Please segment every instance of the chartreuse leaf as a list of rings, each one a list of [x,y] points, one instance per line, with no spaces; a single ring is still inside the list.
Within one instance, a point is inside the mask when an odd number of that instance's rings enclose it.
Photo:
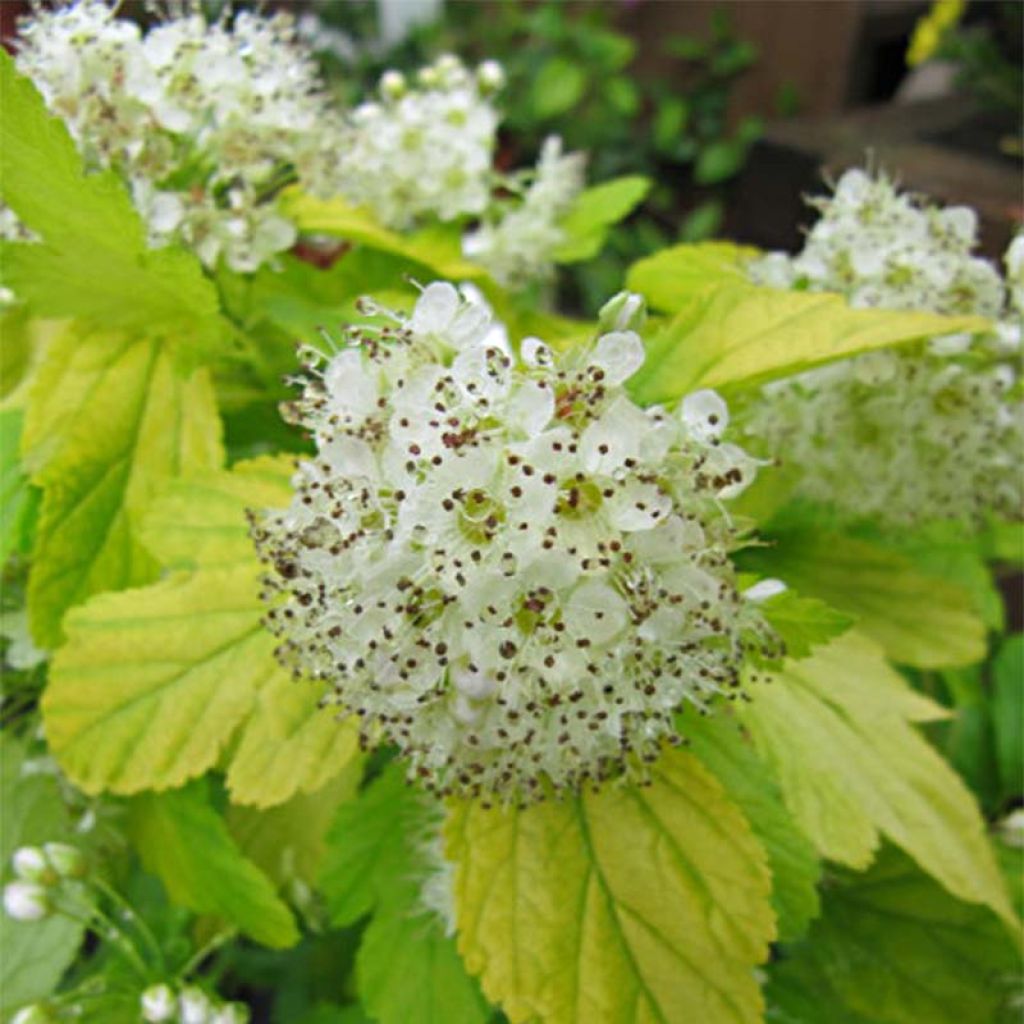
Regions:
[[[651,186],[650,180],[641,176],[624,176],[582,190],[558,225],[566,238],[554,252],[555,262],[572,263],[592,258],[600,251],[611,227],[625,217],[644,199]]]
[[[253,563],[254,549],[248,531],[246,511],[283,507],[292,499],[290,480],[294,472],[294,458],[279,456],[263,456],[236,464],[231,471],[202,472],[165,483],[140,517],[138,536],[143,545],[166,567],[212,567]]]
[[[880,648],[853,630],[803,660],[790,662],[769,682],[751,684],[752,701],[738,709],[741,719],[753,737],[757,749],[779,779],[786,802],[799,825],[825,857],[861,869],[869,863],[882,834],[901,847],[953,894],[964,900],[987,905],[1009,921],[1013,917],[977,805],[967,789],[945,761],[912,727],[911,722],[945,717],[947,712],[910,689],[887,663]]]
[[[206,570],[193,575],[177,574],[147,588],[100,595],[67,616],[67,643],[57,652],[42,703],[47,735],[54,754],[69,777],[89,794],[105,790],[126,794],[178,786],[213,767],[234,730],[251,714],[260,688],[279,670],[272,656],[274,640],[260,624],[259,565],[254,564]]]
[[[722,713],[708,716],[693,716],[679,723],[690,749],[723,785],[729,797],[739,806],[767,853],[772,874],[772,904],[777,914],[779,940],[790,941],[804,934],[811,919],[818,915],[819,903],[817,885],[821,872],[820,862],[812,844],[795,823],[786,808],[778,785],[767,766],[758,756],[751,743],[732,718]]]
[[[455,896],[460,949],[470,971],[480,975],[485,995],[500,1004],[512,1023],[540,1020],[546,1024],[676,1021],[733,1022],[761,1020],[762,998],[752,968],[766,958],[774,930],[766,855],[740,812],[714,777],[692,755],[677,751],[663,754],[650,787],[608,787],[598,794],[542,803],[524,810],[486,809],[474,802],[453,805],[447,827],[449,856],[456,862]]]
[[[746,264],[760,253],[756,248],[720,241],[708,241],[669,247],[639,261],[629,268],[626,284],[629,289],[643,294],[649,306],[655,310],[672,313],[680,309],[696,291],[729,282],[747,283]]]
[[[21,446],[34,483],[44,488],[33,553],[28,602],[33,632],[41,646],[55,647],[62,637],[61,623],[66,611],[95,593],[143,583],[154,576],[155,564],[133,537],[133,519],[161,479],[215,466],[221,461],[220,424],[212,388],[205,369],[182,375],[160,342],[99,333],[68,332],[52,343],[34,386]]]
[[[853,624],[853,619],[817,599],[803,596],[789,589],[760,602],[760,608],[765,618],[785,643],[786,654],[792,658],[803,658],[810,654],[811,650],[841,634]]]
[[[995,731],[995,746],[1003,795],[1008,798],[1020,797],[1024,788],[1024,636],[1018,634],[1005,640],[995,660],[993,671],[992,715]]]
[[[73,959],[82,939],[82,926],[66,917],[56,916],[37,922],[16,921],[5,914],[0,914],[0,1015],[5,1021],[19,1006],[44,998],[50,994]],[[30,773],[26,766],[26,745],[5,729],[0,735],[0,802],[4,824],[0,831],[0,881],[4,884],[12,880],[11,856],[17,847],[69,839],[71,828],[56,778],[51,774]]]
[[[967,665],[984,658],[986,647],[986,626],[973,609],[970,594],[954,584],[920,571],[899,553],[858,538],[798,529],[774,533],[772,546],[746,550],[742,557],[743,564],[764,574],[780,577],[802,594],[816,597],[853,618],[861,631],[876,640],[896,662],[924,669]]]
[[[879,1024],[957,1024],[1018,1019],[1010,1007],[1014,988],[1020,978],[1020,954],[999,921],[986,909],[955,900],[900,853],[888,846],[865,876],[849,875],[827,890],[823,913],[806,939],[769,968],[769,1020],[795,1024],[833,1024],[837,1021]]]
[[[13,552],[26,553],[30,544],[30,526],[38,505],[38,492],[30,483],[23,469],[19,454],[19,442],[22,426],[22,412],[16,409],[4,409],[0,414],[0,506],[3,510],[3,515],[0,519],[0,566]]]
[[[172,335],[175,346],[196,351],[216,349],[224,333],[216,292],[194,256],[177,247],[149,250],[146,229],[132,205],[127,188],[113,171],[85,175],[80,155],[63,122],[48,112],[41,96],[32,83],[16,71],[11,56],[0,52],[0,92],[3,96],[4,116],[0,125],[0,196],[29,228],[42,237],[41,243],[13,243],[3,246],[4,282],[38,315],[56,317],[75,316],[101,323],[107,328]]]
[[[634,398],[642,404],[669,403],[698,388],[739,389],[797,373],[815,366],[875,349],[900,345],[940,334],[985,329],[988,321],[972,317],[943,317],[925,313],[851,309],[839,295],[766,289],[741,281],[734,266],[724,259],[718,283],[705,252],[695,255],[696,266],[687,269],[686,246],[674,249],[684,284],[677,290],[664,287],[668,260],[656,266],[655,272],[635,268],[629,279],[632,287],[645,294],[644,279],[651,277],[655,282],[653,298],[663,300],[675,316],[648,344],[646,361],[629,383]]]
[[[350,204],[340,196],[325,200],[309,195],[296,188],[289,188],[282,194],[279,201],[284,214],[295,222],[301,231],[333,236],[406,258],[422,265],[442,277],[457,280],[486,279],[486,273],[477,265],[462,258],[458,234],[439,229],[408,235],[399,234],[379,224],[368,210]]]
[[[183,788],[161,793],[147,793],[133,798],[128,807],[128,826],[135,845],[146,867],[161,878],[172,900],[198,913],[216,915],[261,944],[277,948],[293,945],[300,937],[291,912],[275,893],[274,886],[263,872],[243,856],[222,818],[210,803],[206,780],[198,780]]]
[[[475,981],[468,976],[441,919],[423,905],[421,891],[432,868],[419,849],[433,835],[437,841],[440,821],[429,800],[406,783],[401,766],[393,764],[355,801],[342,805],[328,836],[328,850],[321,875],[321,886],[333,924],[345,926],[374,911],[357,955],[356,972],[360,998],[372,1017],[384,1024],[473,1024],[487,1020],[489,1012]]]

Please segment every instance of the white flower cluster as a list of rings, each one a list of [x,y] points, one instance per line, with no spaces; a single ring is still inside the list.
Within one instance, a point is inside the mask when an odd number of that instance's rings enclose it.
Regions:
[[[350,126],[343,143],[343,158],[338,170],[339,191],[356,203],[367,206],[387,226],[406,229],[424,215],[433,214],[446,221],[465,215],[480,215],[490,203],[492,179],[490,173],[499,115],[488,98],[501,84],[501,68],[489,61],[472,73],[454,56],[446,55],[419,72],[417,86],[410,86],[398,71],[388,71],[380,81],[380,101],[363,103],[352,112]]]
[[[83,878],[86,870],[85,858],[77,848],[64,843],[50,842],[41,847],[26,846],[16,849],[11,860],[15,880],[5,884],[3,891],[3,903],[6,914],[14,920],[23,921],[41,920],[53,912],[52,892],[65,881]]]
[[[517,357],[491,340],[488,312],[445,283],[434,283],[420,297],[411,317],[351,329],[342,348],[325,361],[310,353],[308,385],[291,412],[316,441],[317,457],[299,464],[291,507],[253,516],[253,537],[267,565],[268,626],[283,640],[277,653],[296,673],[327,684],[327,701],[358,717],[365,744],[395,743],[411,762],[410,773],[435,792],[494,795],[525,801],[626,770],[640,776],[664,743],[677,741],[676,712],[736,688],[745,652],[754,648],[771,657],[779,644],[755,607],[737,591],[730,555],[738,534],[723,505],[754,478],[755,461],[720,438],[729,418],[724,402],[710,390],[688,396],[677,412],[635,406],[622,386],[644,361],[643,343],[631,330],[612,330],[572,357],[560,359],[535,337],[523,340]]]
[[[284,174],[296,173],[306,187],[322,193],[337,158],[338,121],[321,90],[314,62],[297,43],[291,18],[283,13],[267,18],[240,11],[231,22],[208,23],[198,12],[169,20],[143,34],[134,22],[117,18],[113,7],[99,0],[84,0],[73,5],[39,10],[21,25],[16,64],[38,86],[51,110],[64,119],[90,167],[116,167],[127,179],[156,246],[176,238],[192,248],[211,267],[222,257],[233,270],[251,271],[295,242],[295,227],[264,200]]]
[[[531,280],[550,276],[551,256],[565,237],[559,223],[584,185],[585,156],[580,153],[563,154],[561,140],[552,136],[545,141],[537,167],[530,175],[532,181],[501,217],[485,219],[479,228],[466,236],[462,245],[465,255],[484,266],[496,280],[507,286],[517,286]]]
[[[161,983],[150,986],[142,994],[140,1000],[141,1020],[155,1024],[245,1024],[250,1020],[249,1008],[240,1002],[222,1003],[197,986],[187,986],[176,992],[169,984]]]
[[[964,207],[941,209],[925,206],[897,192],[887,179],[854,169],[841,177],[832,200],[818,202],[822,215],[809,234],[805,248],[795,258],[773,253],[750,266],[754,281],[778,287],[840,292],[855,306],[1004,317],[990,333],[941,336],[909,349],[868,353],[768,385],[740,417],[748,442],[758,438],[771,453],[794,468],[798,495],[829,507],[844,521],[871,519],[891,527],[942,519],[980,520],[989,514],[1019,518],[1024,500],[1020,455],[1024,447],[1024,413],[1018,369],[1023,289],[1019,280],[1024,247],[1018,239],[1006,257],[1011,282],[1009,307],[1003,282],[993,265],[973,256],[977,218]]]

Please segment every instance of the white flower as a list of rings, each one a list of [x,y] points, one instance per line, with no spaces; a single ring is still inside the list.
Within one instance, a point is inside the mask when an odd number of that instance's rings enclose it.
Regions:
[[[202,990],[195,986],[191,986],[182,990],[178,999],[178,1011],[180,1024],[212,1024],[212,1016],[214,1012],[214,1005],[208,995]]]
[[[292,506],[254,518],[254,540],[273,573],[267,580],[268,624],[282,641],[278,654],[298,674],[322,681],[330,701],[358,717],[366,744],[395,743],[410,761],[410,771],[434,791],[493,794],[524,801],[625,770],[639,775],[665,742],[677,741],[676,713],[687,704],[703,708],[710,696],[734,691],[745,651],[776,644],[754,606],[738,593],[729,554],[738,537],[723,502],[751,482],[756,464],[738,447],[720,443],[717,426],[726,422],[725,404],[709,391],[693,398],[679,414],[634,405],[622,387],[643,361],[642,342],[632,331],[611,332],[568,359],[557,359],[534,338],[518,359],[488,341],[490,326],[449,284],[426,288],[410,319],[358,328],[326,363],[310,356],[311,380],[292,413],[312,434],[318,454],[298,467]]]
[[[554,251],[566,238],[559,223],[583,186],[585,159],[580,153],[562,154],[560,138],[552,137],[545,141],[536,170],[532,174],[533,180],[518,202],[513,202],[499,219],[489,216],[479,227],[464,238],[463,249],[465,254],[486,268],[499,282],[509,286],[517,286],[534,279],[543,279],[551,275]]]
[[[45,1005],[36,1003],[19,1009],[10,1019],[10,1024],[52,1024],[56,1019]]]
[[[177,1000],[173,991],[167,984],[157,984],[149,987],[141,994],[140,1001],[142,1016],[145,1021],[155,1023],[175,1020],[177,1014]]]
[[[39,883],[43,885],[50,885],[57,881],[57,875],[54,868],[41,848],[33,846],[25,846],[15,850],[12,856],[12,867],[15,874],[21,880]]]
[[[247,1007],[242,1003],[235,1002],[224,1004],[217,1008],[209,1018],[209,1024],[246,1024],[250,1019],[250,1013]]]
[[[40,920],[48,916],[51,909],[46,888],[37,882],[18,880],[5,885],[3,891],[3,902],[5,911],[12,919],[20,921],[33,921]]]
[[[343,144],[343,157],[337,167],[337,189],[354,202],[368,206],[384,224],[405,229],[429,214],[446,221],[465,215],[480,215],[489,204],[491,184],[490,171],[499,114],[481,90],[478,78],[470,74],[457,59],[447,55],[419,75],[419,89],[398,81],[393,72],[387,72],[380,82],[381,103],[364,103],[352,113]]]
[[[993,265],[972,255],[977,224],[973,211],[963,207],[942,209],[923,205],[895,189],[890,181],[857,170],[842,176],[832,199],[817,202],[821,214],[801,252],[791,259],[779,253],[757,260],[750,268],[754,281],[776,287],[842,292],[854,306],[1006,317],[992,332],[944,334],[907,349],[871,352],[770,384],[740,414],[742,436],[794,468],[798,495],[830,507],[842,520],[853,521],[870,518],[892,527],[937,519],[979,520],[990,514],[1019,518],[1024,500],[1024,480],[1018,461],[1024,446],[1024,413],[1018,380],[1019,313],[1013,313],[1015,260],[1024,260],[1024,247],[1006,254],[1011,309],[1003,310],[1006,290]]]

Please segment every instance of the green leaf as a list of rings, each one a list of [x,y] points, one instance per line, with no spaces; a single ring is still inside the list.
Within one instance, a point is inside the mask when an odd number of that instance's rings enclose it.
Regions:
[[[173,900],[198,913],[216,915],[256,941],[275,949],[296,944],[300,936],[290,911],[276,895],[271,881],[250,861],[245,858],[230,835],[223,819],[211,806],[204,779],[182,789],[141,795],[129,802],[128,822],[132,838],[146,867],[160,877]]]
[[[194,575],[177,574],[147,588],[97,596],[67,617],[67,643],[57,652],[42,703],[47,735],[53,752],[70,778],[89,794],[105,789],[121,794],[178,786],[212,768],[235,729],[252,712],[258,691],[278,669],[272,655],[274,640],[260,625],[259,565],[254,563],[203,571]]]
[[[784,641],[787,655],[795,660],[808,656],[813,648],[832,639],[846,631],[853,624],[853,619],[817,599],[804,597],[788,589],[761,602],[760,607],[765,618]]]
[[[457,862],[455,889],[460,949],[471,972],[481,975],[484,994],[501,1005],[512,1024],[538,1019],[565,1024],[596,1021],[633,1022],[689,1020],[707,1022],[760,1021],[763,1002],[752,968],[765,959],[774,930],[766,856],[745,820],[715,779],[693,756],[676,751],[663,754],[650,787],[613,786],[569,800],[545,802],[525,809],[486,809],[472,802],[453,806],[447,828],[449,856]]]
[[[436,914],[422,904],[421,889],[432,866],[419,847],[440,826],[432,801],[407,784],[400,764],[391,764],[356,801],[342,805],[329,834],[321,885],[334,925],[350,924],[372,910],[373,914],[357,955],[356,974],[360,997],[372,1017],[384,1024],[475,1024],[487,1020],[489,1012],[475,982],[466,974],[454,945]]]
[[[1024,788],[1024,636],[1019,634],[1005,640],[995,660],[993,672],[992,714],[995,730],[996,751],[1003,793],[1008,798],[1020,797]]]
[[[60,642],[64,612],[96,593],[138,584],[152,578],[155,565],[133,536],[133,520],[161,480],[186,472],[210,468],[221,462],[220,424],[210,381],[205,369],[183,376],[159,342],[71,330],[52,343],[34,384],[21,446],[34,483],[44,489],[34,548],[28,598],[34,636],[44,648]]]
[[[285,507],[293,497],[290,481],[294,471],[294,459],[286,456],[263,456],[235,464],[230,472],[220,471],[193,474],[164,484],[141,515],[138,531],[139,540],[164,566],[173,568],[230,566],[254,562],[254,548],[249,535],[246,510]]]
[[[877,641],[896,662],[926,669],[968,665],[985,657],[986,630],[967,593],[955,585],[917,571],[911,562],[895,552],[861,539],[809,530],[777,531],[773,546],[744,551],[741,563],[763,574],[782,578],[799,593],[815,597],[855,619],[860,630]]]
[[[862,876],[848,876],[828,890],[823,914],[804,942],[790,951],[788,956],[771,966],[767,996],[771,1009],[768,1019],[792,1024],[832,1024],[849,1020],[886,1024],[953,1024],[999,1020],[1000,1009],[1012,1020],[1008,1000],[1020,968],[1019,954],[1000,923],[988,910],[955,900],[894,849],[887,847],[869,872]]]
[[[572,263],[592,258],[601,250],[610,227],[626,217],[646,196],[651,186],[650,180],[641,176],[624,176],[586,189],[577,196],[572,206],[558,225],[566,238],[555,251],[554,258],[558,263]]]
[[[355,798],[363,770],[362,758],[352,758],[344,769],[319,789],[308,793],[300,793],[273,807],[262,809],[231,804],[226,811],[227,825],[245,856],[251,859],[281,888],[299,884],[309,887],[316,883],[327,849],[327,833],[339,806]]]
[[[633,264],[627,273],[627,287],[644,295],[650,308],[664,312],[674,312],[687,302],[696,291],[729,283],[746,284],[746,264],[760,254],[758,249],[720,241],[706,241],[693,244],[684,244],[666,248]]]
[[[643,404],[671,402],[698,388],[749,387],[869,350],[905,344],[939,334],[984,330],[988,321],[970,317],[943,317],[924,313],[853,309],[838,295],[758,288],[739,279],[736,267],[727,265],[716,283],[704,254],[697,254],[692,269],[684,245],[652,259],[653,265],[638,264],[629,275],[629,286],[645,295],[651,307],[676,313],[667,326],[649,342],[647,360],[629,384],[636,399]],[[649,274],[657,282],[670,278],[666,290],[645,284]],[[683,278],[680,284],[671,284],[674,267]]]
[[[747,157],[748,145],[741,139],[720,139],[712,142],[700,151],[694,170],[694,179],[698,185],[710,185],[717,184],[735,175],[742,167]]]
[[[790,941],[802,935],[820,909],[816,886],[821,873],[820,863],[812,844],[796,825],[786,808],[779,788],[767,766],[757,755],[750,742],[723,712],[709,716],[693,716],[679,723],[690,749],[723,785],[728,795],[740,808],[767,852],[772,876],[772,904],[777,916],[779,941]]]
[[[586,87],[587,78],[586,70],[575,62],[560,56],[554,56],[546,61],[533,81],[531,92],[530,107],[533,117],[540,122],[568,112],[580,101]]]
[[[16,409],[6,409],[0,412],[0,508],[4,509],[0,523],[0,566],[14,553],[26,553],[30,544],[31,525],[38,505],[38,491],[31,486],[22,466],[19,455],[19,443],[22,425],[22,413]]]
[[[0,883],[12,881],[11,855],[17,847],[70,839],[71,829],[57,780],[53,775],[29,771],[26,765],[27,746],[6,728],[0,735],[0,804],[3,814],[3,826],[0,830]],[[82,926],[66,917],[57,916],[36,922],[15,921],[6,914],[0,914],[0,1015],[4,1019],[19,1006],[45,998],[53,991],[73,959],[82,941]]]
[[[177,247],[149,250],[145,227],[132,205],[127,188],[113,171],[86,175],[77,149],[62,121],[48,113],[42,97],[28,79],[16,72],[11,56],[0,53],[0,92],[3,96],[4,115],[0,129],[0,195],[26,225],[42,236],[42,243],[7,243],[3,249],[4,282],[39,315],[54,317],[78,316],[114,329],[165,334],[180,348],[205,351],[217,348],[225,332],[215,291],[194,256]]]
[[[262,686],[252,710],[244,725],[227,774],[227,784],[232,800],[237,803],[266,807],[288,800],[296,794],[314,792],[332,778],[359,761],[359,731],[352,719],[340,720],[336,711],[320,705],[321,687],[305,680],[296,680],[287,672],[278,669]]]
[[[971,794],[941,756],[913,729],[911,722],[946,717],[946,711],[909,689],[872,642],[852,630],[806,659],[790,663],[767,683],[751,683],[751,702],[737,709],[759,752],[778,777],[787,804],[796,821],[824,856],[859,869],[869,864],[882,834],[901,847],[952,893],[965,901],[986,904],[1011,923],[1014,918],[985,833],[985,824]]]

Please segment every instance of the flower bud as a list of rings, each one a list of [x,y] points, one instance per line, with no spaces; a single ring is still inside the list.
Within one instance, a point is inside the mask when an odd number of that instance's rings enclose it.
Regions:
[[[502,65],[494,60],[487,60],[480,64],[476,72],[479,87],[485,92],[492,93],[499,91],[505,86],[506,78]]]
[[[213,1007],[207,994],[195,986],[184,989],[180,994],[178,1006],[180,1024],[212,1024],[213,1018]]]
[[[6,913],[15,920],[24,921],[36,921],[47,917],[51,909],[46,889],[37,882],[27,881],[17,881],[6,884],[3,891],[3,902]]]
[[[79,849],[69,844],[55,842],[45,843],[43,848],[48,862],[61,878],[83,878],[87,867],[85,857]]]
[[[56,1019],[49,1009],[43,1004],[36,1003],[26,1006],[17,1011],[11,1019],[9,1024],[54,1024]]]
[[[643,297],[636,293],[621,291],[610,299],[601,307],[598,319],[599,331],[602,333],[627,330],[640,331],[646,322],[646,307]]]
[[[441,83],[441,76],[434,66],[427,66],[420,69],[417,74],[417,78],[420,85],[427,89],[432,89],[438,87]]]
[[[248,1007],[238,1001],[220,1006],[210,1018],[210,1024],[249,1024],[250,1014]]]
[[[404,75],[399,71],[392,69],[384,72],[380,80],[379,87],[381,95],[388,100],[398,100],[407,92],[407,83]]]
[[[172,989],[166,984],[157,984],[149,987],[142,993],[140,1001],[143,1020],[154,1023],[174,1020],[177,1010],[177,1003]]]
[[[46,886],[54,884],[58,879],[57,874],[41,848],[33,846],[25,846],[16,850],[12,857],[12,864],[14,872],[19,879],[37,883]]]

